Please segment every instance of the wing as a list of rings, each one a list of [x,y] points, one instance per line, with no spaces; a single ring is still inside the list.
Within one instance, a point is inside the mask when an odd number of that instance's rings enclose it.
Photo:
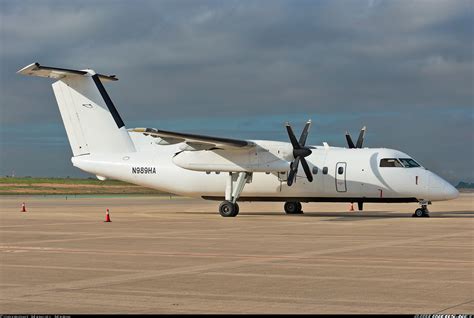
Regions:
[[[160,130],[152,128],[134,128],[129,131],[141,133],[157,138],[161,138],[159,144],[168,145],[168,144],[185,143],[192,148],[185,150],[200,150],[223,149],[240,149],[253,147],[255,144],[251,141],[209,136],[183,133]]]

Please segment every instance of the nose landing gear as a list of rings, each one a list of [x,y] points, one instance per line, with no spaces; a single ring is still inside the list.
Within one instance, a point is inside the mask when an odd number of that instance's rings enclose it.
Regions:
[[[430,217],[428,208],[427,207],[428,204],[431,204],[431,202],[424,201],[420,201],[421,208],[416,209],[415,212],[412,216],[413,217]]]

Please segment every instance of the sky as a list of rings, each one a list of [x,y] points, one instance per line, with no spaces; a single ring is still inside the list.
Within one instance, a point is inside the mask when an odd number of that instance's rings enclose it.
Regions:
[[[91,68],[103,74],[116,74],[120,81],[105,85],[127,127],[148,127],[245,139],[289,140],[283,123],[288,121],[299,132],[308,118],[314,120],[307,143],[346,146],[344,134],[347,129],[355,139],[361,126],[368,126],[364,146],[393,148],[408,153],[426,167],[454,184],[460,181],[474,182],[474,62],[474,1],[407,1],[306,0],[231,1],[178,0],[168,1],[44,1],[0,0],[0,175],[33,176],[90,176],[72,166],[70,159],[72,155],[51,87],[51,80],[17,75],[16,71],[33,62],[49,66],[77,69]]]

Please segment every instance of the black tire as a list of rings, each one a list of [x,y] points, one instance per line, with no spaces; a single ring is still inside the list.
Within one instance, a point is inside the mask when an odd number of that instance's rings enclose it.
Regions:
[[[233,216],[235,217],[236,216],[239,214],[239,206],[236,202],[234,205],[235,211]]]
[[[301,213],[301,204],[298,202],[286,202],[284,206],[284,209],[287,214],[296,214]]]
[[[297,213],[301,214],[302,212],[303,214],[302,208],[302,204],[299,202],[297,202],[297,206],[298,208]]]
[[[236,205],[229,201],[225,201],[221,203],[219,207],[219,212],[222,217],[234,217],[237,215],[238,211],[238,206],[236,210]],[[237,214],[236,212],[237,209]]]
[[[417,217],[422,217],[426,214],[425,213],[424,209],[420,208],[418,208],[417,210],[416,208],[414,215],[412,216]]]

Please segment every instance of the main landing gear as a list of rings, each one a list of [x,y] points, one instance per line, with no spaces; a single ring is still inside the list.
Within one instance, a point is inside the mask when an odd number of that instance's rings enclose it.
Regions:
[[[238,215],[239,211],[239,207],[236,201],[239,197],[246,183],[250,183],[251,181],[252,174],[248,172],[240,172],[236,173],[230,172],[229,173],[226,184],[225,197],[225,201],[222,202],[219,207],[219,212],[222,217],[234,217]]]
[[[233,203],[229,201],[225,201],[221,203],[219,207],[219,213],[224,217],[235,217],[239,212],[239,206],[237,203]]]
[[[423,201],[420,202],[421,208],[416,209],[414,215],[413,213],[412,217],[430,217],[428,208],[427,207],[428,204],[431,204],[431,202]]]
[[[284,209],[287,214],[301,214],[303,213],[302,209],[302,205],[300,202],[296,202],[292,201],[290,202],[286,202],[284,206]]]

